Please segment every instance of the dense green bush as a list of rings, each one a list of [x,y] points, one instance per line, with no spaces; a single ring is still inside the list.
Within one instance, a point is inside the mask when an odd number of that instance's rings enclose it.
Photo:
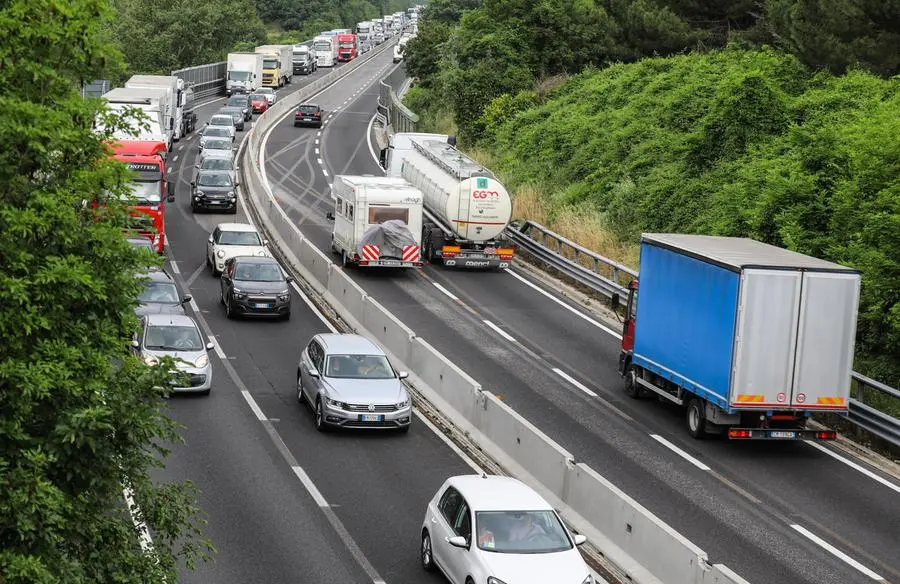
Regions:
[[[857,70],[840,77],[810,72],[796,59],[772,50],[746,51],[733,49],[705,54],[652,59],[579,75],[554,91],[544,103],[485,126],[489,143],[512,186],[531,184],[553,194],[553,207],[584,205],[604,213],[621,238],[635,241],[641,231],[695,232],[751,237],[856,267],[863,272],[863,294],[858,337],[862,365],[876,377],[900,381],[900,145],[900,89],[896,84]],[[485,121],[498,119],[493,102],[484,113]]]

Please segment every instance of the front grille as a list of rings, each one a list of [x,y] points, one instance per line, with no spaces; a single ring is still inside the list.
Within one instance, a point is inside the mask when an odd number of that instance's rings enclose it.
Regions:
[[[257,303],[276,303],[276,296],[264,296],[250,295],[247,297],[247,301]]]
[[[349,428],[355,428],[396,427],[397,425],[394,421],[376,422],[365,422],[354,420],[347,422],[343,424],[344,427]]]
[[[369,412],[369,404],[346,404],[346,410],[356,412]],[[397,410],[396,404],[390,404],[388,405],[375,405],[373,412],[393,412]]]

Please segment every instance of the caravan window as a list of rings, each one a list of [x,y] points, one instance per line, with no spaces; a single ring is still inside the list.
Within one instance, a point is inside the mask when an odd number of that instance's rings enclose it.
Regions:
[[[353,220],[354,216],[354,207],[351,203],[351,205],[349,205],[348,216],[350,220]]]
[[[408,218],[409,212],[408,208],[392,207],[369,207],[369,213],[368,222],[370,225],[377,224],[381,224],[389,220],[399,219],[408,225]]]

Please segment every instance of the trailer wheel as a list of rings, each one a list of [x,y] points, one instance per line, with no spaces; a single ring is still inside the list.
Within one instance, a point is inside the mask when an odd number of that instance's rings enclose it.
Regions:
[[[692,398],[688,404],[686,411],[687,424],[690,435],[696,439],[701,439],[705,436],[707,429],[707,421],[705,415],[705,404],[703,400],[698,398]]]

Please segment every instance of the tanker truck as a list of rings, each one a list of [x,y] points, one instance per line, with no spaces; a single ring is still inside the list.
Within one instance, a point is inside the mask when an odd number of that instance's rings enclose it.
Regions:
[[[503,269],[509,267],[515,251],[514,245],[502,235],[510,222],[512,209],[510,196],[501,182],[489,171],[454,147],[452,139],[447,135],[412,133],[397,133],[390,136],[389,145],[382,153],[382,160],[388,177],[401,177],[423,193],[422,255],[428,262],[440,263],[448,267]]]

